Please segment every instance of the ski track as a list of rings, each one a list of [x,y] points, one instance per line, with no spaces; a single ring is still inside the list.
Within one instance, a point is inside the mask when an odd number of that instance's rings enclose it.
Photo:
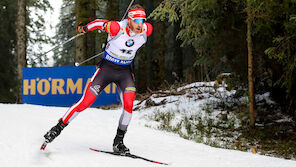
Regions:
[[[90,147],[108,151],[111,151],[113,141],[122,109],[109,110],[105,110],[90,108],[84,111],[66,127],[59,137],[53,142],[48,145],[45,151],[39,151],[40,147],[43,142],[43,134],[56,124],[58,120],[66,112],[67,108],[57,107],[49,107],[21,104],[0,104],[0,165],[2,167],[30,167],[34,166],[43,167],[67,166],[76,167],[113,167],[117,166],[124,167],[149,167],[162,166],[164,165],[155,164],[138,159],[110,155],[89,150]],[[296,167],[296,161],[288,160],[277,158],[253,154],[248,152],[244,152],[215,148],[183,139],[174,134],[148,128],[143,126],[143,120],[138,116],[134,116],[125,138],[125,144],[131,149],[131,153],[153,160],[168,163],[172,167],[263,167]],[[134,112],[134,115],[139,115],[139,112]]]

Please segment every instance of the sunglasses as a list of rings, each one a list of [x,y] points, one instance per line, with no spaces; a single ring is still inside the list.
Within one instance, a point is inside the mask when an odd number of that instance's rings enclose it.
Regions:
[[[134,19],[132,19],[134,22],[138,24],[141,23],[143,24],[146,19],[138,18]]]

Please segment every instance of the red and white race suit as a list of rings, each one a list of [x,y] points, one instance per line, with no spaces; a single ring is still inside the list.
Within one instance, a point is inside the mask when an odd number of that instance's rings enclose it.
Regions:
[[[111,21],[99,19],[96,19],[83,27],[85,31],[91,31],[99,29],[108,32],[108,39],[106,47],[103,61],[93,76],[90,82],[86,88],[82,97],[79,102],[73,105],[65,114],[62,119],[65,124],[71,121],[82,111],[89,107],[96,99],[96,98],[106,86],[112,82],[116,84],[120,93],[121,99],[123,106],[123,111],[119,123],[119,129],[126,131],[131,119],[132,115],[133,102],[135,97],[136,88],[135,87],[133,75],[130,68],[130,65],[135,57],[137,51],[142,45],[146,43],[147,39],[152,33],[152,25],[148,23],[143,24],[142,32],[138,34],[133,33],[129,28],[127,19],[119,22],[115,21]]]

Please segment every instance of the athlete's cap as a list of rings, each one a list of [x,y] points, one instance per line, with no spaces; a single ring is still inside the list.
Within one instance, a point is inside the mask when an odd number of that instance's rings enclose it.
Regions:
[[[143,9],[130,9],[128,13],[128,17],[132,19],[146,19],[146,17],[145,10]]]

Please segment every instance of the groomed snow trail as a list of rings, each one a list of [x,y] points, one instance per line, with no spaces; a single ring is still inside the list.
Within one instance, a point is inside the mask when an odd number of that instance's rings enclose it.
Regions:
[[[40,147],[43,141],[43,136],[47,130],[57,123],[58,119],[66,112],[67,108],[49,107],[29,105],[0,104],[0,167],[30,167],[34,166],[43,167],[55,167],[59,166],[74,167],[147,167],[163,166],[140,160],[116,156],[90,151],[88,147],[110,150],[112,149],[112,144],[121,112],[121,109],[111,110],[105,110],[90,108],[84,111],[66,127],[59,137],[54,141],[48,145],[45,151],[39,151]],[[282,159],[252,154],[252,153],[221,149],[211,147],[183,139],[173,134],[148,128],[143,126],[143,120],[139,116],[140,112],[134,112],[134,116],[125,138],[125,144],[130,148],[132,153],[141,156],[158,161],[169,163],[171,167],[296,167],[296,161]]]

